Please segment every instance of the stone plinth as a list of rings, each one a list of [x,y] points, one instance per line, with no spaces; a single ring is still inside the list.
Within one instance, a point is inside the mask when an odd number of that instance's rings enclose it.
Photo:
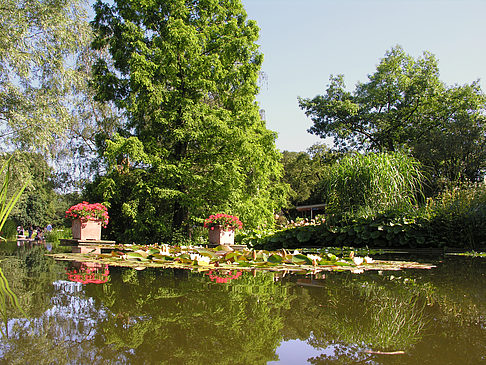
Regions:
[[[114,245],[117,241],[99,240],[92,240],[70,239],[60,239],[60,246],[72,246],[72,253],[90,253],[101,254],[101,247],[109,245]]]

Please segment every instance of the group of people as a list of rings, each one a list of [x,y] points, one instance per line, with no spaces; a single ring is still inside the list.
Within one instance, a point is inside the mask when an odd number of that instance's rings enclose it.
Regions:
[[[21,238],[33,239],[38,241],[42,241],[45,239],[45,235],[50,232],[52,231],[52,226],[53,225],[49,224],[44,228],[40,227],[39,226],[35,227],[31,225],[25,230],[23,226],[19,225],[17,229],[18,238],[23,237]]]

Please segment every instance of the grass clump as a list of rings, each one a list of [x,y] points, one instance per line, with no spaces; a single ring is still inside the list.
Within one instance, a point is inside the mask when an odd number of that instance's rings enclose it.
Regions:
[[[321,190],[323,199],[327,204],[327,213],[343,212],[356,216],[365,216],[395,210],[405,211],[410,210],[417,205],[422,194],[422,184],[423,178],[419,162],[403,153],[393,152],[395,153],[383,153],[353,154],[347,155],[329,167],[321,183]]]

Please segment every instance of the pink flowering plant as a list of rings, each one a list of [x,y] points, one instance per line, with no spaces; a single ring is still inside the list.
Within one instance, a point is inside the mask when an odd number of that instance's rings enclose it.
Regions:
[[[209,229],[214,230],[215,227],[220,226],[223,228],[236,228],[241,229],[243,225],[241,221],[238,218],[238,217],[223,213],[219,213],[214,215],[210,215],[204,222],[204,227]]]
[[[81,219],[82,222],[97,220],[101,220],[103,227],[107,226],[109,219],[107,208],[103,204],[97,203],[91,204],[85,201],[76,205],[70,207],[66,212],[66,218],[77,219]]]

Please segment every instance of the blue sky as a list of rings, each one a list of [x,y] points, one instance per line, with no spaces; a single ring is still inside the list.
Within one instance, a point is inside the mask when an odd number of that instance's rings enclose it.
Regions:
[[[437,56],[442,80],[448,84],[466,84],[481,78],[481,87],[486,91],[486,1],[480,0],[269,0],[242,0],[249,17],[256,20],[261,30],[259,43],[265,58],[263,69],[267,77],[266,85],[262,86],[258,99],[262,108],[266,111],[267,128],[278,132],[277,147],[281,150],[304,151],[314,143],[322,140],[306,132],[311,123],[298,106],[297,97],[312,97],[324,93],[330,74],[344,74],[347,87],[352,90],[358,81],[366,81],[368,75],[374,72],[379,61],[390,48],[398,44],[413,57],[419,57],[426,49]]]

